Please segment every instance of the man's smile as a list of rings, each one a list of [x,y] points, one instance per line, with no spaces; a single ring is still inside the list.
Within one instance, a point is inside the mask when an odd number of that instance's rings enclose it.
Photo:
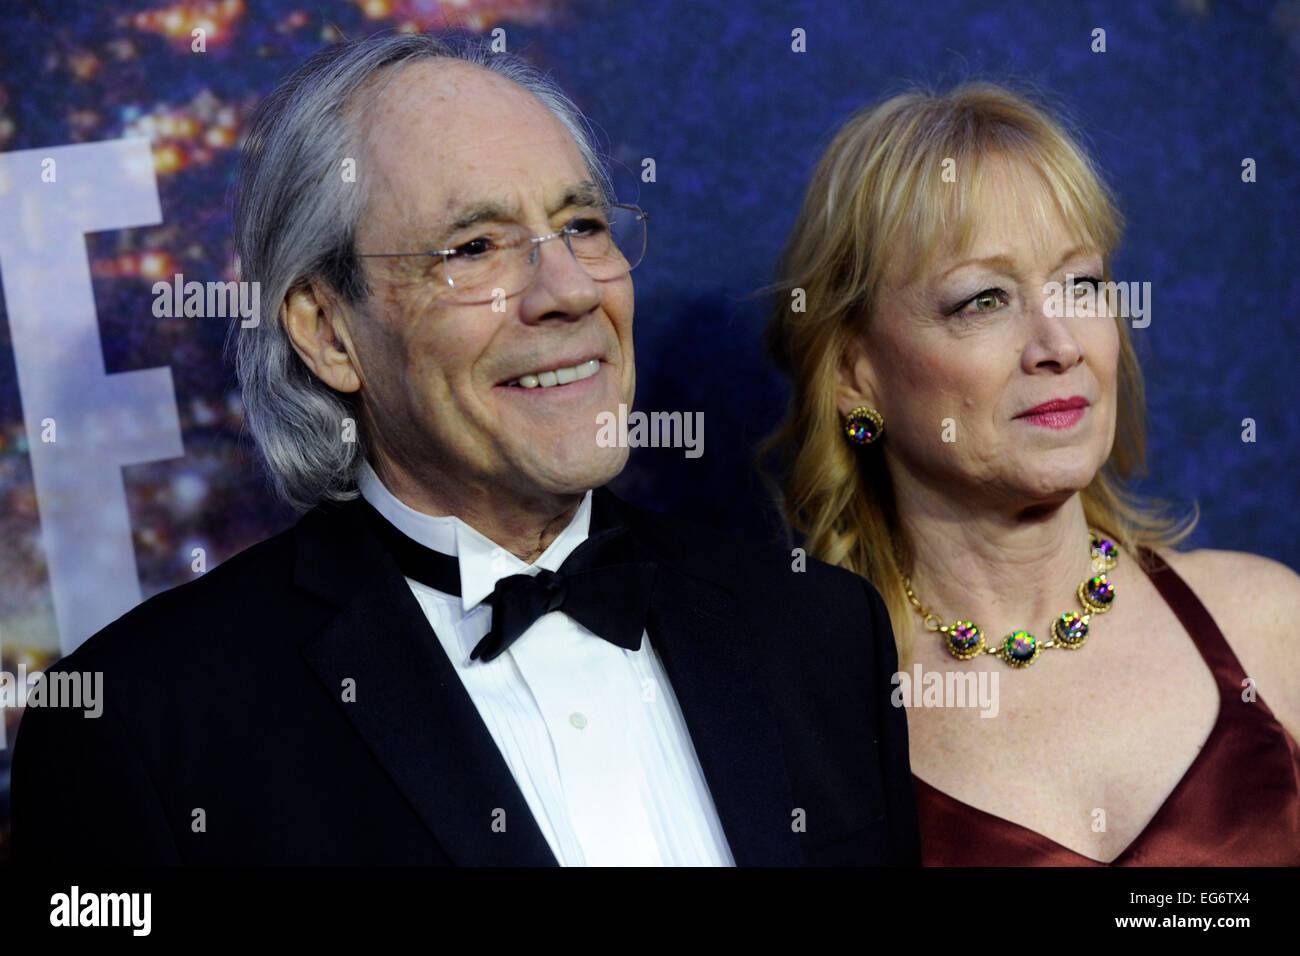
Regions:
[[[601,361],[596,357],[575,363],[553,366],[526,373],[516,378],[500,384],[528,389],[535,388],[547,388],[571,383],[592,377],[600,370]]]

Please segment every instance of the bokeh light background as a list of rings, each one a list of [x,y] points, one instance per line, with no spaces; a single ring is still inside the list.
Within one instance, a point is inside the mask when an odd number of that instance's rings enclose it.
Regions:
[[[774,527],[764,490],[751,469],[753,447],[777,420],[786,393],[757,344],[766,308],[750,294],[767,283],[814,162],[836,128],[857,108],[916,79],[940,85],[977,76],[1033,82],[1052,95],[1078,125],[1118,193],[1129,223],[1115,278],[1153,283],[1152,324],[1134,334],[1148,381],[1150,471],[1142,490],[1203,509],[1194,545],[1258,552],[1300,568],[1296,443],[1300,427],[1294,368],[1300,345],[1300,270],[1296,259],[1300,182],[1300,4],[1294,0],[1041,3],[956,0],[791,3],[712,0],[357,0],[146,3],[9,1],[0,8],[0,152],[141,136],[151,140],[163,216],[162,225],[86,235],[106,370],[171,368],[185,455],[124,469],[139,580],[146,597],[192,578],[190,549],[205,547],[210,566],[293,522],[295,516],[272,501],[241,434],[241,406],[231,370],[221,358],[226,326],[221,320],[153,317],[151,285],[178,272],[204,282],[232,277],[225,197],[249,110],[286,73],[330,40],[388,29],[505,33],[507,46],[549,71],[595,123],[616,166],[622,197],[651,211],[649,253],[637,273],[638,408],[705,413],[705,455],[688,461],[680,449],[639,449],[614,488],[636,503],[678,512],[740,535],[772,537]],[[0,305],[0,668],[49,664],[59,647],[28,449],[7,317]],[[0,860],[7,856],[8,750],[0,750]],[[655,158],[656,182],[637,181],[644,157]],[[1244,157],[1257,160],[1257,183],[1240,181]],[[191,52],[191,29],[205,28],[207,52]],[[4,736],[11,745],[21,711],[8,710]],[[1106,30],[1107,52],[1091,52],[1092,30]],[[1242,419],[1256,421],[1257,441],[1242,443]],[[791,51],[794,29],[806,30],[806,53]],[[231,627],[257,608],[231,608]]]

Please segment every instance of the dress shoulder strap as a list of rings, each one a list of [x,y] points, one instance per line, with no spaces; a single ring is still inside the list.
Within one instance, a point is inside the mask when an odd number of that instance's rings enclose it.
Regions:
[[[1228,685],[1239,691],[1245,675],[1244,669],[1211,615],[1184,580],[1157,553],[1143,546],[1139,550],[1140,564],[1153,584],[1184,627],[1219,683]]]

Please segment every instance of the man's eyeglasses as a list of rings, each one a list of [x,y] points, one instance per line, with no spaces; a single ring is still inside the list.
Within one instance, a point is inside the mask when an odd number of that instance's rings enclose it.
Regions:
[[[646,247],[648,214],[634,205],[614,204],[603,210],[592,210],[575,217],[562,230],[543,236],[531,236],[521,227],[503,224],[487,226],[472,238],[452,248],[411,253],[360,254],[361,257],[394,258],[416,256],[441,257],[441,280],[449,287],[447,301],[458,304],[484,304],[521,293],[533,281],[539,268],[541,243],[562,237],[571,254],[595,281],[605,281],[618,278],[634,269],[642,259]]]

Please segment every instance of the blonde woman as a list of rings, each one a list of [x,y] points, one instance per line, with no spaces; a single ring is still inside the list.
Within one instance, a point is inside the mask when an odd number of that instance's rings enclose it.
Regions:
[[[1144,465],[1144,391],[1121,299],[1106,291],[1122,221],[1107,188],[1074,138],[1033,100],[992,84],[969,84],[942,95],[909,92],[858,114],[839,132],[817,168],[786,249],[769,343],[794,388],[787,417],[770,444],[783,480],[785,515],[818,557],[860,572],[882,592],[893,618],[902,669],[910,672],[997,672],[997,716],[987,720],[973,707],[908,707],[908,721],[926,864],[1300,864],[1300,656],[1291,634],[1300,614],[1300,576],[1272,560],[1246,553],[1174,550],[1196,518],[1178,519],[1125,491],[1125,481]],[[1177,334],[1172,314],[1140,334]]]

